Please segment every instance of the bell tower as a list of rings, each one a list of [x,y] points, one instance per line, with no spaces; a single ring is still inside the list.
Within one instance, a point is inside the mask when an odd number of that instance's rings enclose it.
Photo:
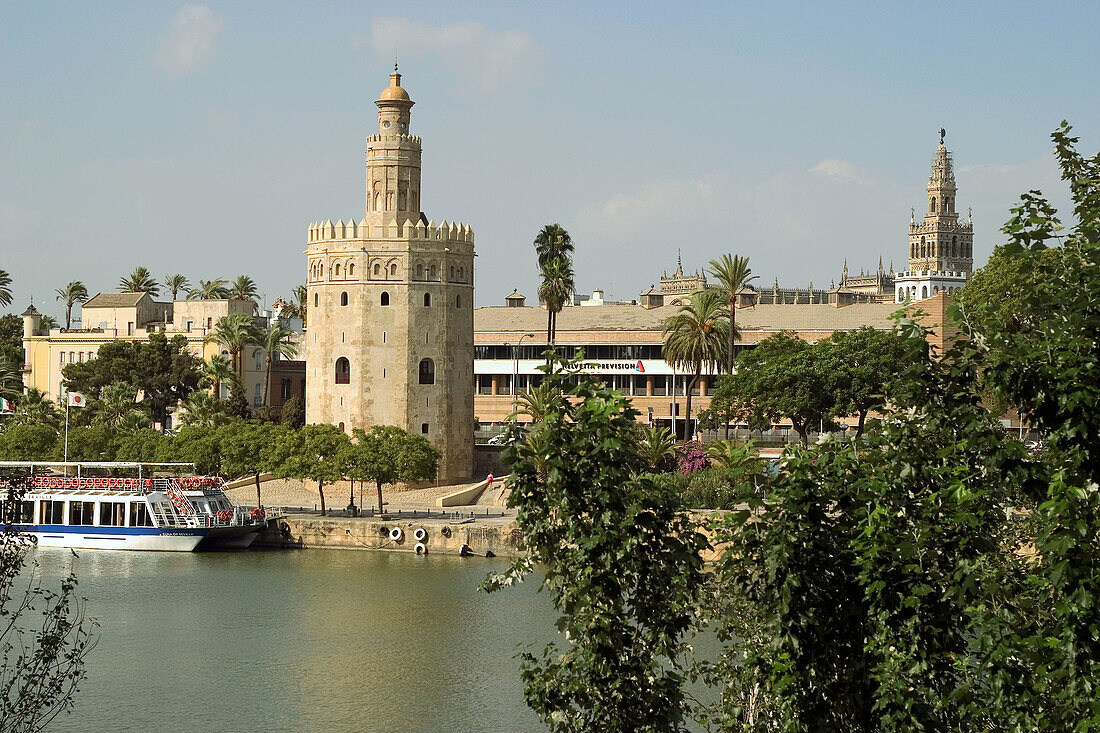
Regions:
[[[927,188],[927,208],[921,222],[917,222],[912,214],[909,226],[908,270],[900,274],[895,283],[897,302],[922,299],[945,290],[950,293],[962,285],[973,271],[973,229],[970,217],[961,223],[956,208],[957,189],[954,175],[952,154],[945,146],[946,131],[941,128],[939,145],[933,158]]]

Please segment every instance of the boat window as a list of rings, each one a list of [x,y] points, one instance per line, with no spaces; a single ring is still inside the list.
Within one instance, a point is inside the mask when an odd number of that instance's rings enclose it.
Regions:
[[[130,502],[129,521],[129,526],[134,527],[146,527],[153,526],[152,518],[148,513],[145,502],[141,501]]]
[[[100,504],[100,519],[99,524],[102,526],[124,526],[126,517],[125,502],[104,502]]]
[[[70,501],[69,525],[94,525],[94,513],[95,503],[83,501]]]
[[[50,524],[59,525],[64,524],[64,501],[41,500],[41,524]]]

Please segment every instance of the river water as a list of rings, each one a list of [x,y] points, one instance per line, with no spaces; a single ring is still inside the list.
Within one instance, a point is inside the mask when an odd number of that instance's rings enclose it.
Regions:
[[[489,595],[476,589],[487,573],[507,566],[507,561],[436,555],[330,550],[225,553],[83,552],[75,560],[69,550],[37,550],[42,575],[52,585],[73,562],[89,614],[99,621],[99,642],[88,661],[88,677],[82,685],[73,713],[56,719],[49,731],[444,731],[448,733],[544,731],[524,703],[515,655],[520,644],[541,646],[552,638],[555,615],[546,593],[539,594],[533,581]]]

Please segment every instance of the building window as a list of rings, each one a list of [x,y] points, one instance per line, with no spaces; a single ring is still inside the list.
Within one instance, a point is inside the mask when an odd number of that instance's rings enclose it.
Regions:
[[[212,317],[208,317],[206,326],[207,330],[212,328]]]
[[[431,297],[430,293],[425,293],[424,296],[424,306],[426,307],[430,307],[431,305]]]
[[[254,388],[254,405],[258,406],[261,404],[262,394],[262,384],[257,383]]]
[[[380,298],[380,306],[388,306],[390,303],[390,297],[388,292],[382,291]]]
[[[392,276],[396,276],[397,274],[397,265],[395,264],[391,264],[390,267],[390,275]]]
[[[338,262],[335,266],[334,272],[334,276],[338,278],[340,275],[341,266]]]
[[[319,294],[315,293],[314,298],[314,307],[318,307],[319,305]]]
[[[341,306],[347,306],[349,298],[348,299],[348,294],[346,291],[341,293]]]
[[[373,273],[375,277],[380,276],[380,265],[376,263],[373,268]]]
[[[291,395],[291,386],[292,380],[288,379],[281,379],[281,389],[280,393],[283,400],[287,400]]]
[[[341,422],[338,423],[338,427],[341,431],[345,431],[345,423],[341,421]]]
[[[134,322],[128,322],[127,327],[127,335],[133,335],[134,333]]]
[[[188,320],[186,323],[186,330],[187,332],[191,332],[193,328],[194,322],[193,320]]]
[[[350,384],[350,361],[345,357],[341,357],[336,361],[335,370],[335,380],[336,384]]]
[[[355,266],[354,263],[349,263],[347,267],[347,275],[350,277],[354,275]]]
[[[433,263],[430,267],[429,279],[433,281],[437,279],[437,266]]]
[[[422,423],[421,428],[421,433],[427,435],[429,432],[429,424],[427,423]]]
[[[434,362],[430,359],[425,358],[420,361],[419,368],[419,384],[424,385],[430,385],[435,383]]]
[[[930,211],[935,214],[937,205],[936,197],[931,197],[930,202]]]
[[[455,307],[457,308],[461,308],[461,295],[459,294],[460,295],[456,295],[455,303]]]
[[[424,269],[422,264],[418,263],[416,266],[416,279],[422,280],[423,278]]]

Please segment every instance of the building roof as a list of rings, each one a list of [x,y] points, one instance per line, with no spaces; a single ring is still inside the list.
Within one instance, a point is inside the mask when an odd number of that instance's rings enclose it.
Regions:
[[[390,76],[390,85],[381,92],[379,100],[410,100],[409,94],[401,86],[401,75],[397,72],[396,67],[394,71]]]
[[[149,293],[141,292],[126,292],[124,293],[99,293],[94,296],[82,304],[82,309],[93,308],[105,308],[134,307],[144,297]]]
[[[867,325],[883,330],[892,328],[891,314],[900,308],[896,303],[859,303],[838,308],[831,304],[759,305],[737,309],[737,324],[744,331],[820,331],[851,330]],[[556,329],[559,333],[593,331],[662,331],[662,321],[680,310],[678,305],[665,305],[649,309],[629,304],[605,304],[586,307],[566,307],[558,315]],[[522,307],[491,306],[474,309],[474,333],[499,332],[532,332],[545,329],[546,309],[540,306]]]

